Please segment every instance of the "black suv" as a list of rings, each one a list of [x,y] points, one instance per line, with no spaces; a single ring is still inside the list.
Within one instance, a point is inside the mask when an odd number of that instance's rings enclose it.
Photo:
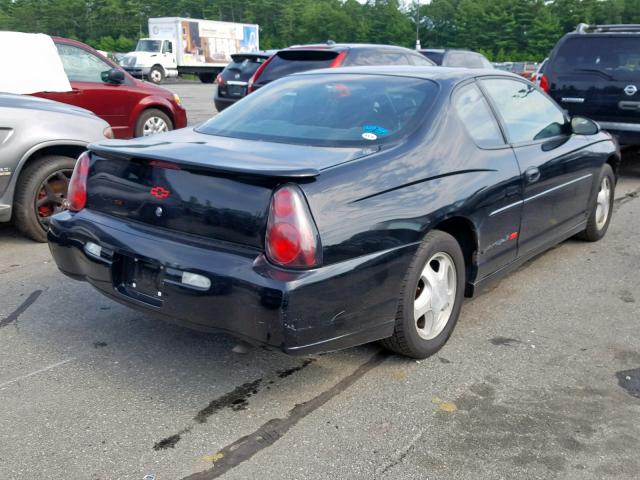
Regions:
[[[214,94],[214,103],[217,111],[221,111],[236,102],[247,94],[247,85],[249,80],[259,67],[269,58],[270,54],[266,52],[259,52],[255,53],[242,53],[230,55],[232,60],[216,78],[217,87]]]
[[[476,69],[480,69],[485,68],[490,69],[494,68],[485,56],[479,53],[466,50],[456,49],[423,49],[419,52],[440,66],[449,67],[458,67]]]
[[[615,135],[622,146],[640,146],[640,25],[593,25],[579,24],[576,31],[564,35],[553,49],[539,84],[564,108],[572,115],[586,116],[597,121],[601,127]]]
[[[429,60],[416,51],[401,47],[385,45],[361,44],[338,44],[329,42],[325,44],[294,46],[279,51],[271,57],[258,69],[249,83],[249,91],[255,90],[272,81],[290,74],[314,69],[327,68],[333,68],[343,66],[400,65],[433,66],[433,62]]]

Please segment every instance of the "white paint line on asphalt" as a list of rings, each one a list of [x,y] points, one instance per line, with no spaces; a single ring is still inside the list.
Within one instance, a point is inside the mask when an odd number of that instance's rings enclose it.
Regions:
[[[71,357],[71,358],[52,364],[40,369],[30,373],[17,377],[13,379],[0,384],[0,389],[12,384],[39,374],[48,371],[52,370],[58,367],[71,362],[77,360],[77,357]]]

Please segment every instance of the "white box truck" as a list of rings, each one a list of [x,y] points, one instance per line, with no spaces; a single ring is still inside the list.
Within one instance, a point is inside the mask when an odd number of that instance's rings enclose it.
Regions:
[[[231,60],[230,55],[237,53],[255,52],[259,51],[259,26],[254,24],[246,24],[176,17],[149,18],[149,38],[143,38],[139,40],[135,50],[125,55],[120,61],[122,67],[136,77],[146,78],[155,83],[161,83],[165,77],[174,77],[187,73],[196,74],[203,83],[212,83],[216,77]]]

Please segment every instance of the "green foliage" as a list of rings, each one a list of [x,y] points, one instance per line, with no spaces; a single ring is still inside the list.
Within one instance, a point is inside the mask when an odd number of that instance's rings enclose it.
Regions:
[[[178,16],[260,24],[260,45],[264,49],[285,47],[289,45],[325,41],[386,43],[412,47],[415,43],[416,25],[416,2],[412,0],[261,0],[0,0],[0,29],[30,32],[41,32],[82,40],[101,50],[114,51],[130,51],[139,37],[147,34],[148,17]],[[493,61],[540,60],[545,57],[562,34],[575,28],[578,23],[640,23],[640,0],[432,0],[419,2],[420,38],[423,47],[459,47],[480,51]]]

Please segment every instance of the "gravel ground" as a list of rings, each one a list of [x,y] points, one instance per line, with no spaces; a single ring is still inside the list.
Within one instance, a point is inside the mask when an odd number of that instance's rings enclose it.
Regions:
[[[619,186],[614,219],[605,240],[594,244],[570,240],[524,265],[485,294],[465,303],[458,326],[447,346],[433,358],[418,362],[383,353],[375,344],[303,359],[254,348],[244,355],[231,352],[235,341],[225,336],[195,332],[165,323],[108,300],[83,283],[72,281],[58,272],[46,247],[23,239],[9,226],[0,226],[0,346],[0,479],[81,479],[331,479],[637,479],[640,466],[640,337],[637,330],[640,313],[640,198],[640,161],[629,157]],[[184,98],[192,124],[214,113],[210,85],[193,84],[168,85]]]

